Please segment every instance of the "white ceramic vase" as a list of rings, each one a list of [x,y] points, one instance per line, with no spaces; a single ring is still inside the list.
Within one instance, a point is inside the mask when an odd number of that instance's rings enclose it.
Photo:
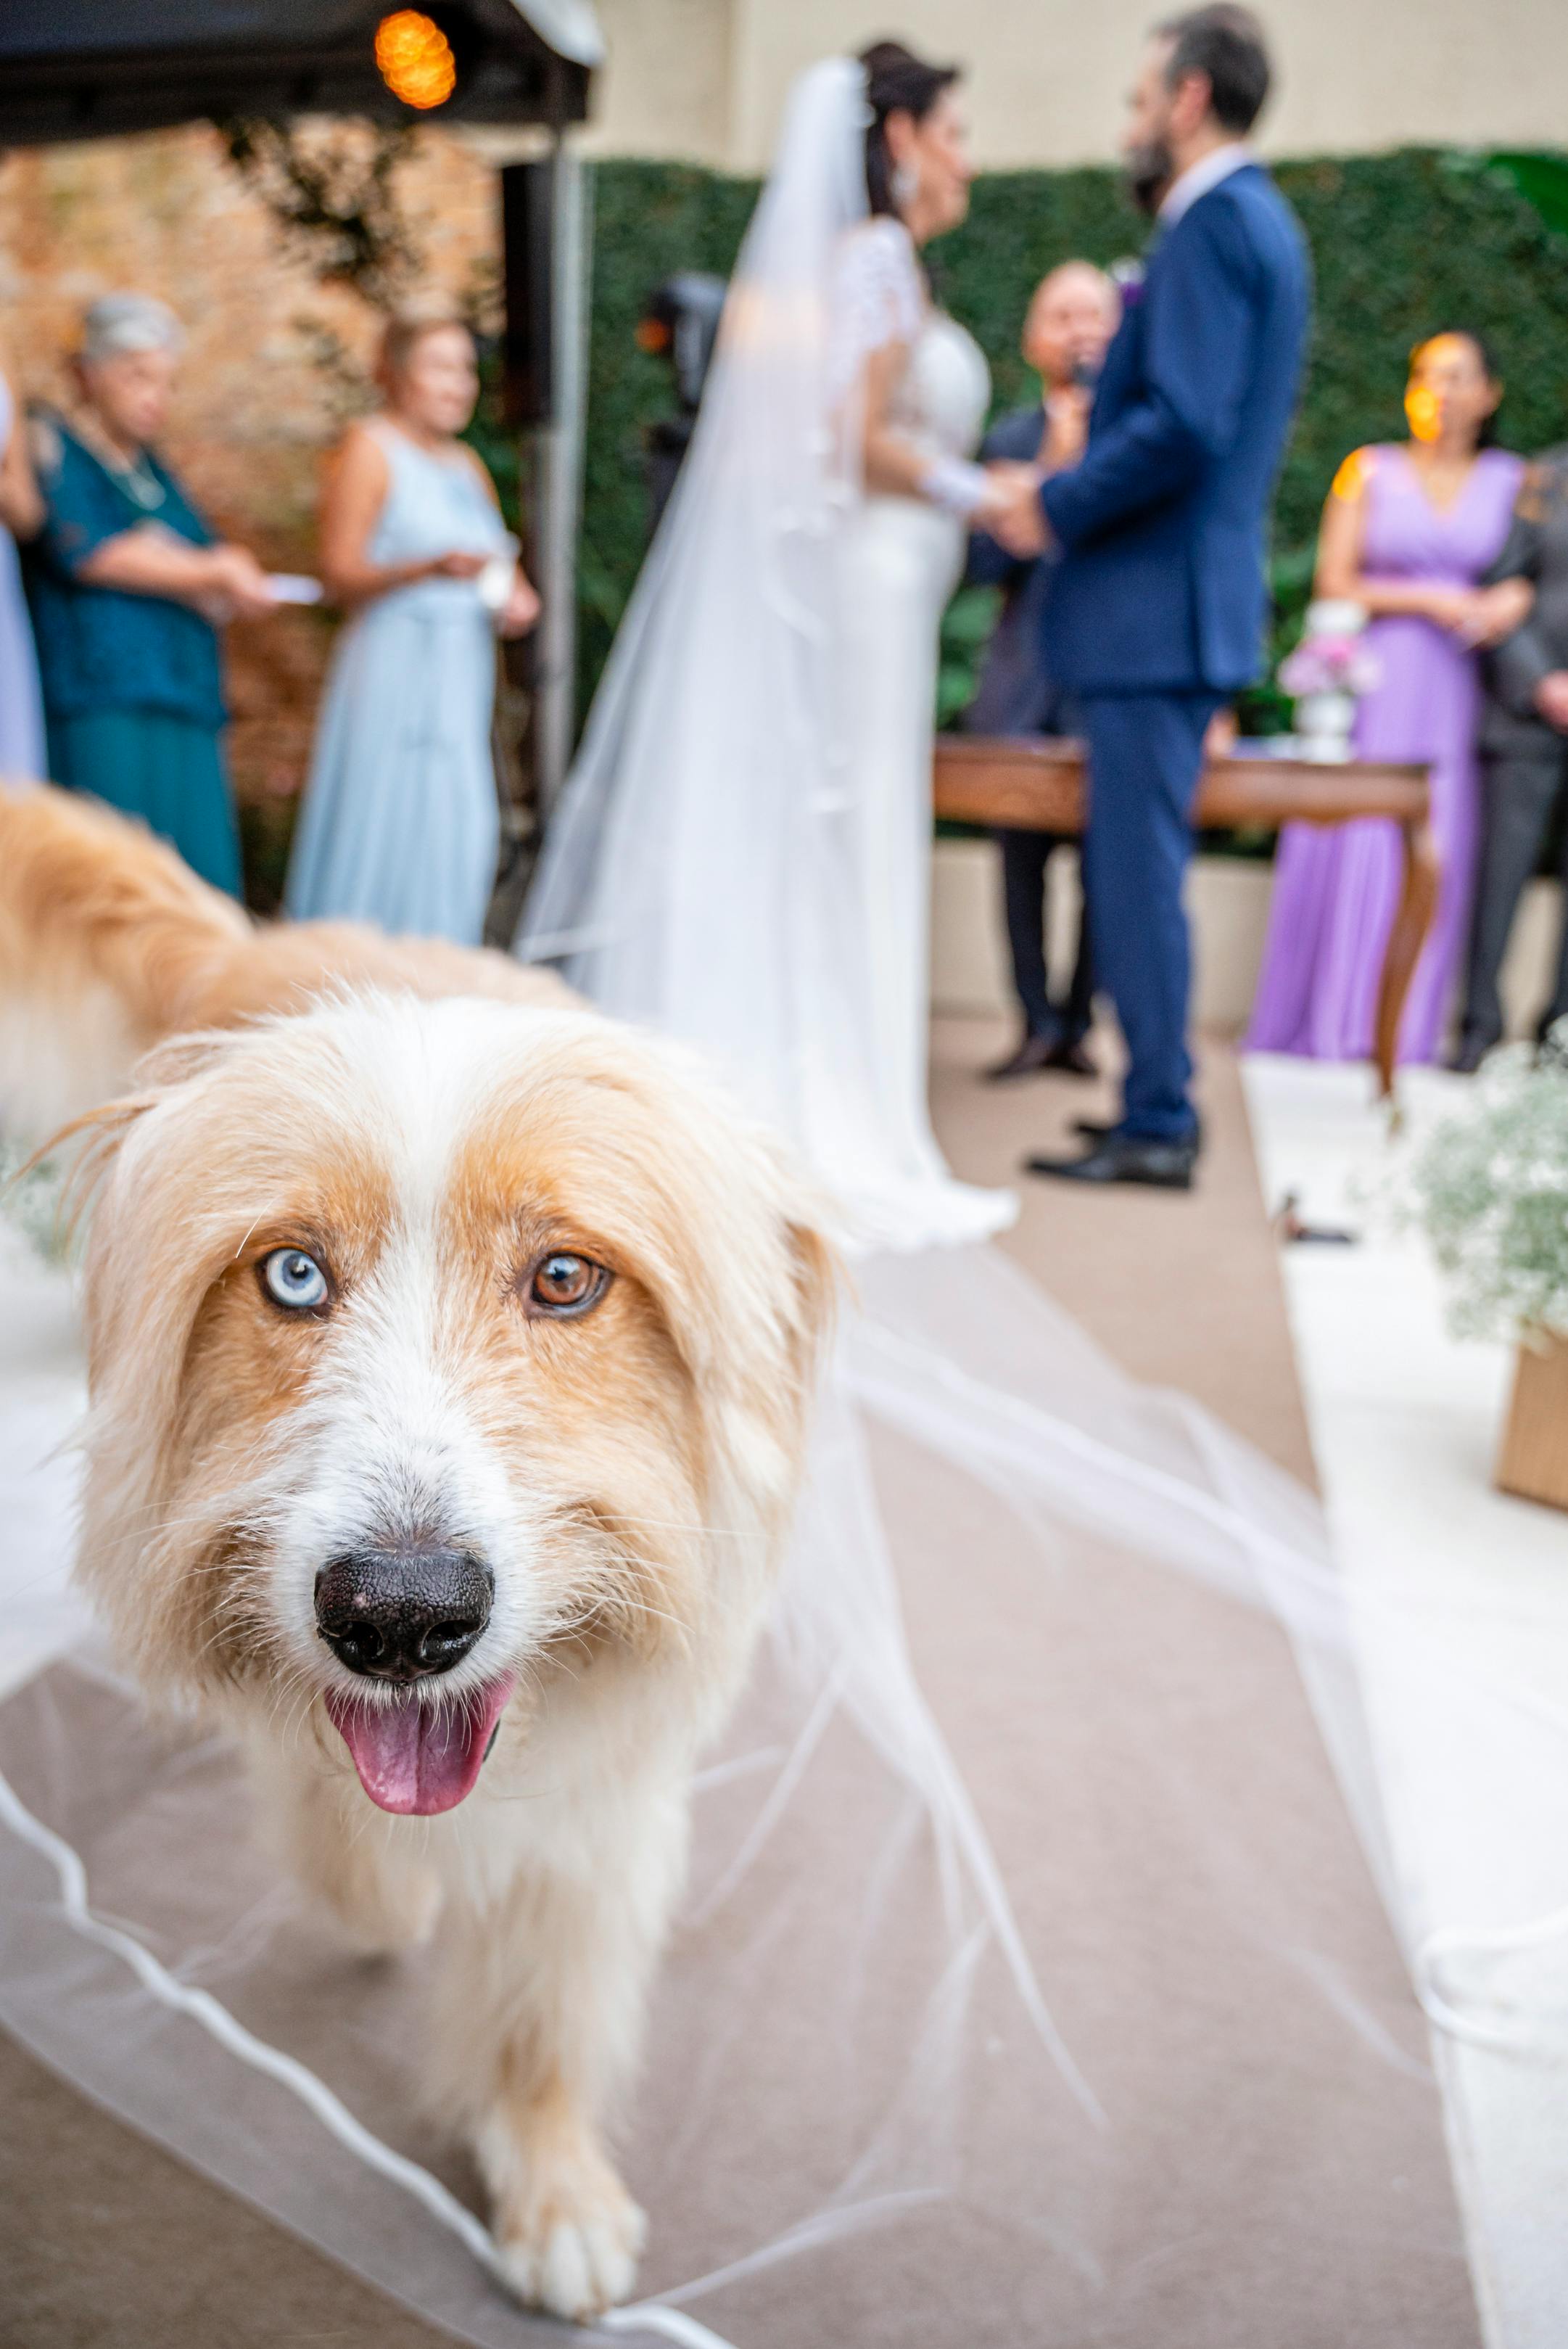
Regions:
[[[1301,756],[1322,762],[1343,762],[1350,757],[1350,739],[1356,717],[1357,697],[1346,689],[1328,689],[1299,696],[1295,708],[1295,726]]]

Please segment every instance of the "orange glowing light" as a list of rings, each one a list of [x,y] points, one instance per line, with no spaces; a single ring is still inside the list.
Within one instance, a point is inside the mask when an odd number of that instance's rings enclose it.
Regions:
[[[1330,494],[1345,502],[1355,502],[1362,495],[1372,471],[1371,452],[1365,449],[1359,449],[1349,453],[1342,462],[1333,481]]]
[[[452,94],[457,79],[456,57],[446,36],[432,18],[414,9],[401,9],[385,17],[377,27],[374,48],[377,66],[391,93],[405,104],[422,111],[442,105]]]
[[[1442,428],[1446,385],[1429,380],[1478,356],[1465,336],[1456,333],[1440,333],[1415,347],[1411,354],[1409,380],[1404,404],[1411,433],[1418,440],[1429,442],[1438,440]]]
[[[1406,415],[1413,437],[1419,441],[1429,442],[1438,439],[1442,420],[1442,401],[1440,394],[1426,383],[1414,378],[1408,386],[1404,401]]]

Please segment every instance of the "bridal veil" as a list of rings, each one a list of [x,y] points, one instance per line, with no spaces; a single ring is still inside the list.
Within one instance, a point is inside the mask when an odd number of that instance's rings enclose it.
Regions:
[[[1416,2339],[1452,2339],[1465,2288],[1424,2032],[1395,1951],[1422,1939],[1390,1861],[1348,1608],[1315,1500],[1181,1398],[1137,1388],[993,1249],[868,1254],[823,1398],[810,1483],[753,1683],[697,1785],[690,1893],[655,1995],[646,2074],[625,2124],[626,2175],[652,2219],[641,2302],[590,2332],[759,2348],[1242,2339],[1259,2294],[1298,2292],[1335,2339],[1398,2291]],[[8,1238],[0,1257],[0,1520],[7,1528],[0,1715],[0,2021],[88,2095],[460,2339],[492,2349],[559,2336],[512,2305],[491,2275],[470,2172],[425,2127],[412,2095],[418,1963],[369,1964],[340,1949],[237,1830],[245,1800],[237,1760],[188,1723],[145,1721],[66,1593],[78,1390],[66,1278]],[[552,956],[604,1008],[649,1019],[693,1005],[687,1026],[791,1124],[796,1039],[850,983],[855,906],[834,892],[831,826],[852,781],[840,768],[827,568],[836,520],[853,495],[828,293],[843,231],[861,213],[859,70],[835,59],[805,75],[746,248],[692,461],[637,586],[529,918],[528,950]],[[1462,1629],[1417,1640],[1412,1669],[1462,1685]],[[711,764],[714,735],[734,747],[726,793],[679,788]],[[655,750],[671,792],[645,803],[625,787]],[[847,1080],[864,1048],[849,995],[839,1030]],[[726,972],[769,973],[757,999],[735,1001]]]

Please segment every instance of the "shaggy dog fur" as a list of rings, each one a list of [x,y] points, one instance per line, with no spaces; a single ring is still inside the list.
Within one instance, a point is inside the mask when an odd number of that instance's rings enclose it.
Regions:
[[[681,1052],[569,1004],[510,1001],[518,974],[485,964],[492,1000],[360,991],[165,1045],[140,1070],[136,1092],[81,1120],[92,1203],[85,1278],[90,1401],[81,1574],[145,1687],[224,1722],[247,1746],[272,1835],[298,1875],[368,1949],[440,1938],[428,2076],[435,2103],[478,2152],[502,2265],[523,2299],[584,2319],[631,2291],[643,2228],[602,2136],[634,2065],[645,1989],[683,1877],[691,1767],[743,1678],[795,1492],[835,1273],[814,1198],[783,1154]],[[274,1001],[278,971],[314,953],[306,999],[333,976],[326,936],[264,939],[127,826],[36,793],[28,863],[0,841],[0,968],[67,1038],[81,1005],[98,1001],[108,1061],[166,1027]],[[330,1642],[320,1593],[335,1560],[417,1550],[462,1557],[489,1577],[494,1596],[478,1640],[452,1668],[401,1686],[361,1676]],[[347,931],[347,976],[406,950]],[[439,994],[428,960],[414,984]]]

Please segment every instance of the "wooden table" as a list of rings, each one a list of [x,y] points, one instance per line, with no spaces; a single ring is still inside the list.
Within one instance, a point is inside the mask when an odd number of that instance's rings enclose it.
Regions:
[[[1413,971],[1435,914],[1440,870],[1430,830],[1427,766],[1354,761],[1327,763],[1284,758],[1222,757],[1208,762],[1200,787],[1193,822],[1197,827],[1275,827],[1290,820],[1329,825],[1368,815],[1387,818],[1398,825],[1405,858],[1401,897],[1384,956],[1377,1013],[1375,1055],[1383,1096],[1392,1095],[1400,1019]],[[935,815],[981,825],[1082,833],[1086,816],[1087,787],[1083,745],[1061,739],[951,735],[938,736],[934,761]]]

